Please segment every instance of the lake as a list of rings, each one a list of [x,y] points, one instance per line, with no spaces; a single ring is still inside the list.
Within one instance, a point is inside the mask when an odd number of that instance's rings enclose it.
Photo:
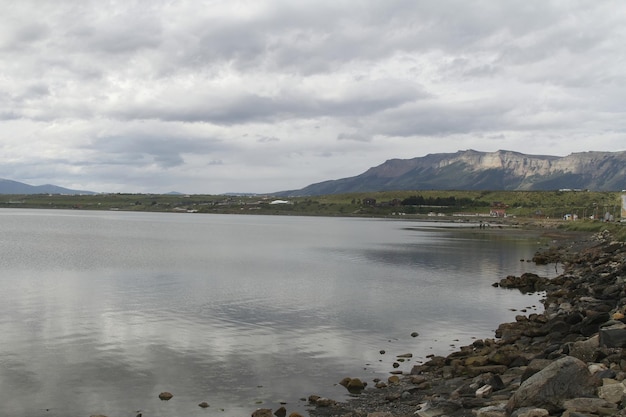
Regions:
[[[538,266],[520,259],[530,259],[539,247],[538,239],[512,230],[483,229],[465,224],[428,223],[406,220],[274,216],[222,215],[5,209],[0,210],[0,415],[61,417],[99,414],[134,417],[140,410],[144,416],[247,416],[257,408],[277,408],[283,401],[287,410],[306,414],[306,403],[299,399],[315,394],[342,400],[348,393],[336,383],[346,376],[364,379],[387,378],[397,354],[414,353],[414,357],[398,369],[407,371],[431,354],[446,354],[476,338],[490,338],[500,322],[513,321],[519,310],[542,312],[539,294],[527,295],[490,285],[508,275],[535,272],[548,277],[555,274],[554,266]],[[169,402],[157,399],[162,390],[175,395]],[[205,400],[211,407],[204,409],[197,406]]]

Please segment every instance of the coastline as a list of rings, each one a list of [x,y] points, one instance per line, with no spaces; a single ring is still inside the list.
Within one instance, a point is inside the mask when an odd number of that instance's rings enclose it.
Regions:
[[[495,284],[504,290],[545,291],[544,312],[517,316],[515,322],[501,324],[493,339],[477,340],[444,357],[432,356],[428,362],[414,366],[409,373],[391,372],[388,381],[373,381],[375,387],[366,389],[348,401],[340,402],[312,395],[308,398],[311,417],[387,417],[417,415],[421,417],[454,416],[502,417],[510,415],[519,416],[625,415],[626,389],[623,382],[626,377],[626,360],[622,360],[622,332],[626,341],[624,276],[626,255],[626,245],[622,242],[613,242],[609,234],[577,234],[575,240],[570,239],[573,234],[552,230],[545,235],[553,239],[552,244],[535,255],[534,262],[562,263],[565,272],[551,279],[525,274],[520,277],[508,277]],[[549,387],[550,383],[564,384],[559,378],[571,378],[573,368],[580,383],[572,384],[568,380],[565,385],[577,385],[566,393]],[[528,391],[533,383],[543,383],[550,395],[542,394],[542,389],[529,396]],[[272,410],[258,410],[252,415],[262,415]],[[550,377],[547,372],[556,372],[556,377]]]

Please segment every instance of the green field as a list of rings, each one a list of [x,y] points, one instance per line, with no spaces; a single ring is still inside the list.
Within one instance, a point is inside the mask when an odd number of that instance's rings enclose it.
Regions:
[[[477,215],[486,216],[497,210],[508,217],[525,218],[561,219],[568,214],[576,216],[580,219],[603,218],[607,212],[619,221],[620,211],[620,192],[556,191],[542,192],[530,191],[410,191],[359,193],[289,198],[277,198],[270,196],[170,195],[136,194],[62,195],[0,195],[0,207],[99,210],[222,213],[284,214],[338,216],[408,216],[421,217],[426,216]],[[275,200],[287,201],[277,204]]]

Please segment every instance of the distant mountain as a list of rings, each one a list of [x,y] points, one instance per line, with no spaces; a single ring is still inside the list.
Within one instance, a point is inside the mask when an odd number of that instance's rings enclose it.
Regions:
[[[283,196],[297,196],[400,190],[531,190],[586,189],[597,191],[615,191],[626,189],[626,152],[590,152],[574,153],[564,157],[541,155],[530,155],[504,150],[493,152],[481,152],[473,150],[466,150],[453,153],[432,154],[411,159],[391,159],[357,176],[313,184],[299,190],[284,191],[276,194]]]
[[[97,194],[93,192],[87,191],[73,190],[49,184],[35,186],[7,179],[0,179],[0,194],[74,194]]]

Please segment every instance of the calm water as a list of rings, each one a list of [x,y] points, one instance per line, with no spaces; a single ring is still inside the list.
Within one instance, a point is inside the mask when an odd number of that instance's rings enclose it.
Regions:
[[[537,240],[515,236],[514,232],[486,231],[456,227],[441,229],[425,223],[391,220],[149,213],[0,210],[0,416],[133,416],[141,409],[145,416],[245,416],[258,407],[276,408],[282,400],[289,411],[307,412],[300,398],[315,394],[340,399],[347,393],[335,383],[347,375],[371,381],[375,377],[387,378],[396,354],[412,353],[416,356],[401,368],[406,370],[432,353],[447,354],[456,346],[471,343],[472,336],[491,337],[499,322],[512,321],[517,309],[541,310],[537,295],[531,296],[490,286],[504,276],[530,271],[553,276],[555,267],[540,268],[519,259],[529,259],[539,246]],[[167,403],[156,398],[161,391],[171,391],[175,397]],[[202,400],[211,404],[207,410],[197,407]]]

